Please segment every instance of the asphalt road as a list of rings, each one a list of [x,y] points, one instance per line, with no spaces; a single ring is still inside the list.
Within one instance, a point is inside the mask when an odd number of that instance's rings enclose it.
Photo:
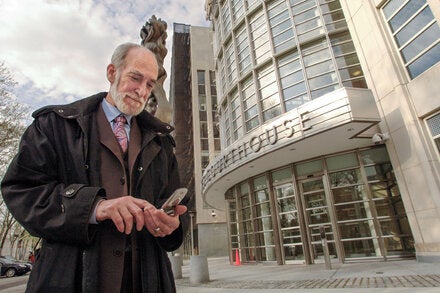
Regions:
[[[0,293],[21,293],[25,292],[26,284],[29,277],[29,274],[25,274],[27,275],[12,277],[13,278],[0,277]]]

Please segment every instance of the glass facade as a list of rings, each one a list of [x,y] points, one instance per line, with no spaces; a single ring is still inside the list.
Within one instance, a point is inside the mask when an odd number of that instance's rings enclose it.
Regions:
[[[426,0],[391,0],[384,5],[382,10],[401,56],[411,78],[416,77],[440,61],[440,27],[435,18]]]
[[[431,136],[436,147],[438,153],[440,156],[440,113],[438,113],[430,117],[426,120]]]
[[[211,159],[220,152],[220,135],[217,111],[218,110],[217,99],[217,95],[215,71],[197,70],[197,85],[198,101],[200,144],[201,161],[202,171],[208,166]],[[213,130],[209,130],[211,126]]]
[[[381,146],[346,153],[327,156],[310,161],[295,163],[248,179],[230,189],[228,200],[231,251],[240,250],[241,261],[254,262],[277,261],[281,263],[297,262],[302,263],[323,263],[324,255],[320,233],[320,228],[325,230],[330,255],[333,260],[346,261],[358,259],[373,258],[380,259],[415,255],[414,242],[394,173],[385,147]]]
[[[342,87],[354,87],[367,88],[366,83],[342,10],[339,0],[300,0],[248,1],[228,0],[218,5],[219,11],[214,21],[215,42],[214,46],[219,74],[219,92],[221,104],[220,121],[224,136],[223,147],[228,146],[242,136],[273,119],[305,103]]]

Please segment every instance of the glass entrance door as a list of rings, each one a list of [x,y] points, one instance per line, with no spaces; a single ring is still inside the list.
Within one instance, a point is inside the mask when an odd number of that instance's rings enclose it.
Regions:
[[[308,240],[309,240],[308,247],[310,251],[310,263],[320,263],[324,262],[324,256],[320,232],[320,228],[322,225],[325,229],[328,246],[331,259],[337,259],[337,250],[336,250],[334,233],[335,229],[331,219],[327,193],[322,177],[317,178],[312,178],[299,181],[299,186],[304,207],[306,231]]]
[[[300,214],[298,210],[297,200],[292,182],[283,185],[274,187],[276,196],[277,209],[280,229],[280,238],[284,263],[304,263],[305,261],[300,225],[301,220],[299,218]]]

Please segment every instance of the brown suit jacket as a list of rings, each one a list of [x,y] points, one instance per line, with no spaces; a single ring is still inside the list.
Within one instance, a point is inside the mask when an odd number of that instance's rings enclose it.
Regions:
[[[132,119],[130,133],[130,138],[128,150],[128,159],[125,163],[121,150],[108,121],[101,106],[98,111],[98,119],[99,138],[101,145],[101,180],[103,187],[107,192],[107,198],[110,199],[131,194],[129,180],[131,177],[134,161],[140,151],[141,139],[141,134],[135,118]],[[107,220],[99,225],[105,225],[105,229],[101,229],[100,240],[100,249],[99,274],[100,292],[110,293],[111,292],[120,292],[122,278],[124,265],[124,257],[126,246],[126,235],[117,231],[112,221]],[[134,277],[133,284],[136,293],[136,288],[139,284],[138,276],[139,270],[137,265],[138,261],[136,246],[136,242],[134,238],[136,234],[132,233],[132,244]],[[126,166],[130,173],[127,174]]]

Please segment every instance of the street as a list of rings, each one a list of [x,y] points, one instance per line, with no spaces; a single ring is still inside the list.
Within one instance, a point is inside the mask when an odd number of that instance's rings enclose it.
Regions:
[[[208,258],[208,265],[209,281],[192,285],[190,281],[191,271],[190,261],[184,260],[182,268],[182,277],[176,280],[177,293],[249,292],[289,292],[354,293],[405,293],[420,292],[429,293],[440,292],[440,266],[436,263],[428,263],[418,262],[414,259],[379,262],[357,263],[336,263],[332,265],[332,269],[326,269],[325,264],[305,265],[279,265],[255,264],[231,265],[228,258]],[[0,293],[24,293],[29,274],[23,276],[10,278],[0,277]]]
[[[21,293],[25,292],[26,284],[29,277],[29,274],[25,274],[27,275],[9,278],[5,277],[0,277],[0,293]]]

